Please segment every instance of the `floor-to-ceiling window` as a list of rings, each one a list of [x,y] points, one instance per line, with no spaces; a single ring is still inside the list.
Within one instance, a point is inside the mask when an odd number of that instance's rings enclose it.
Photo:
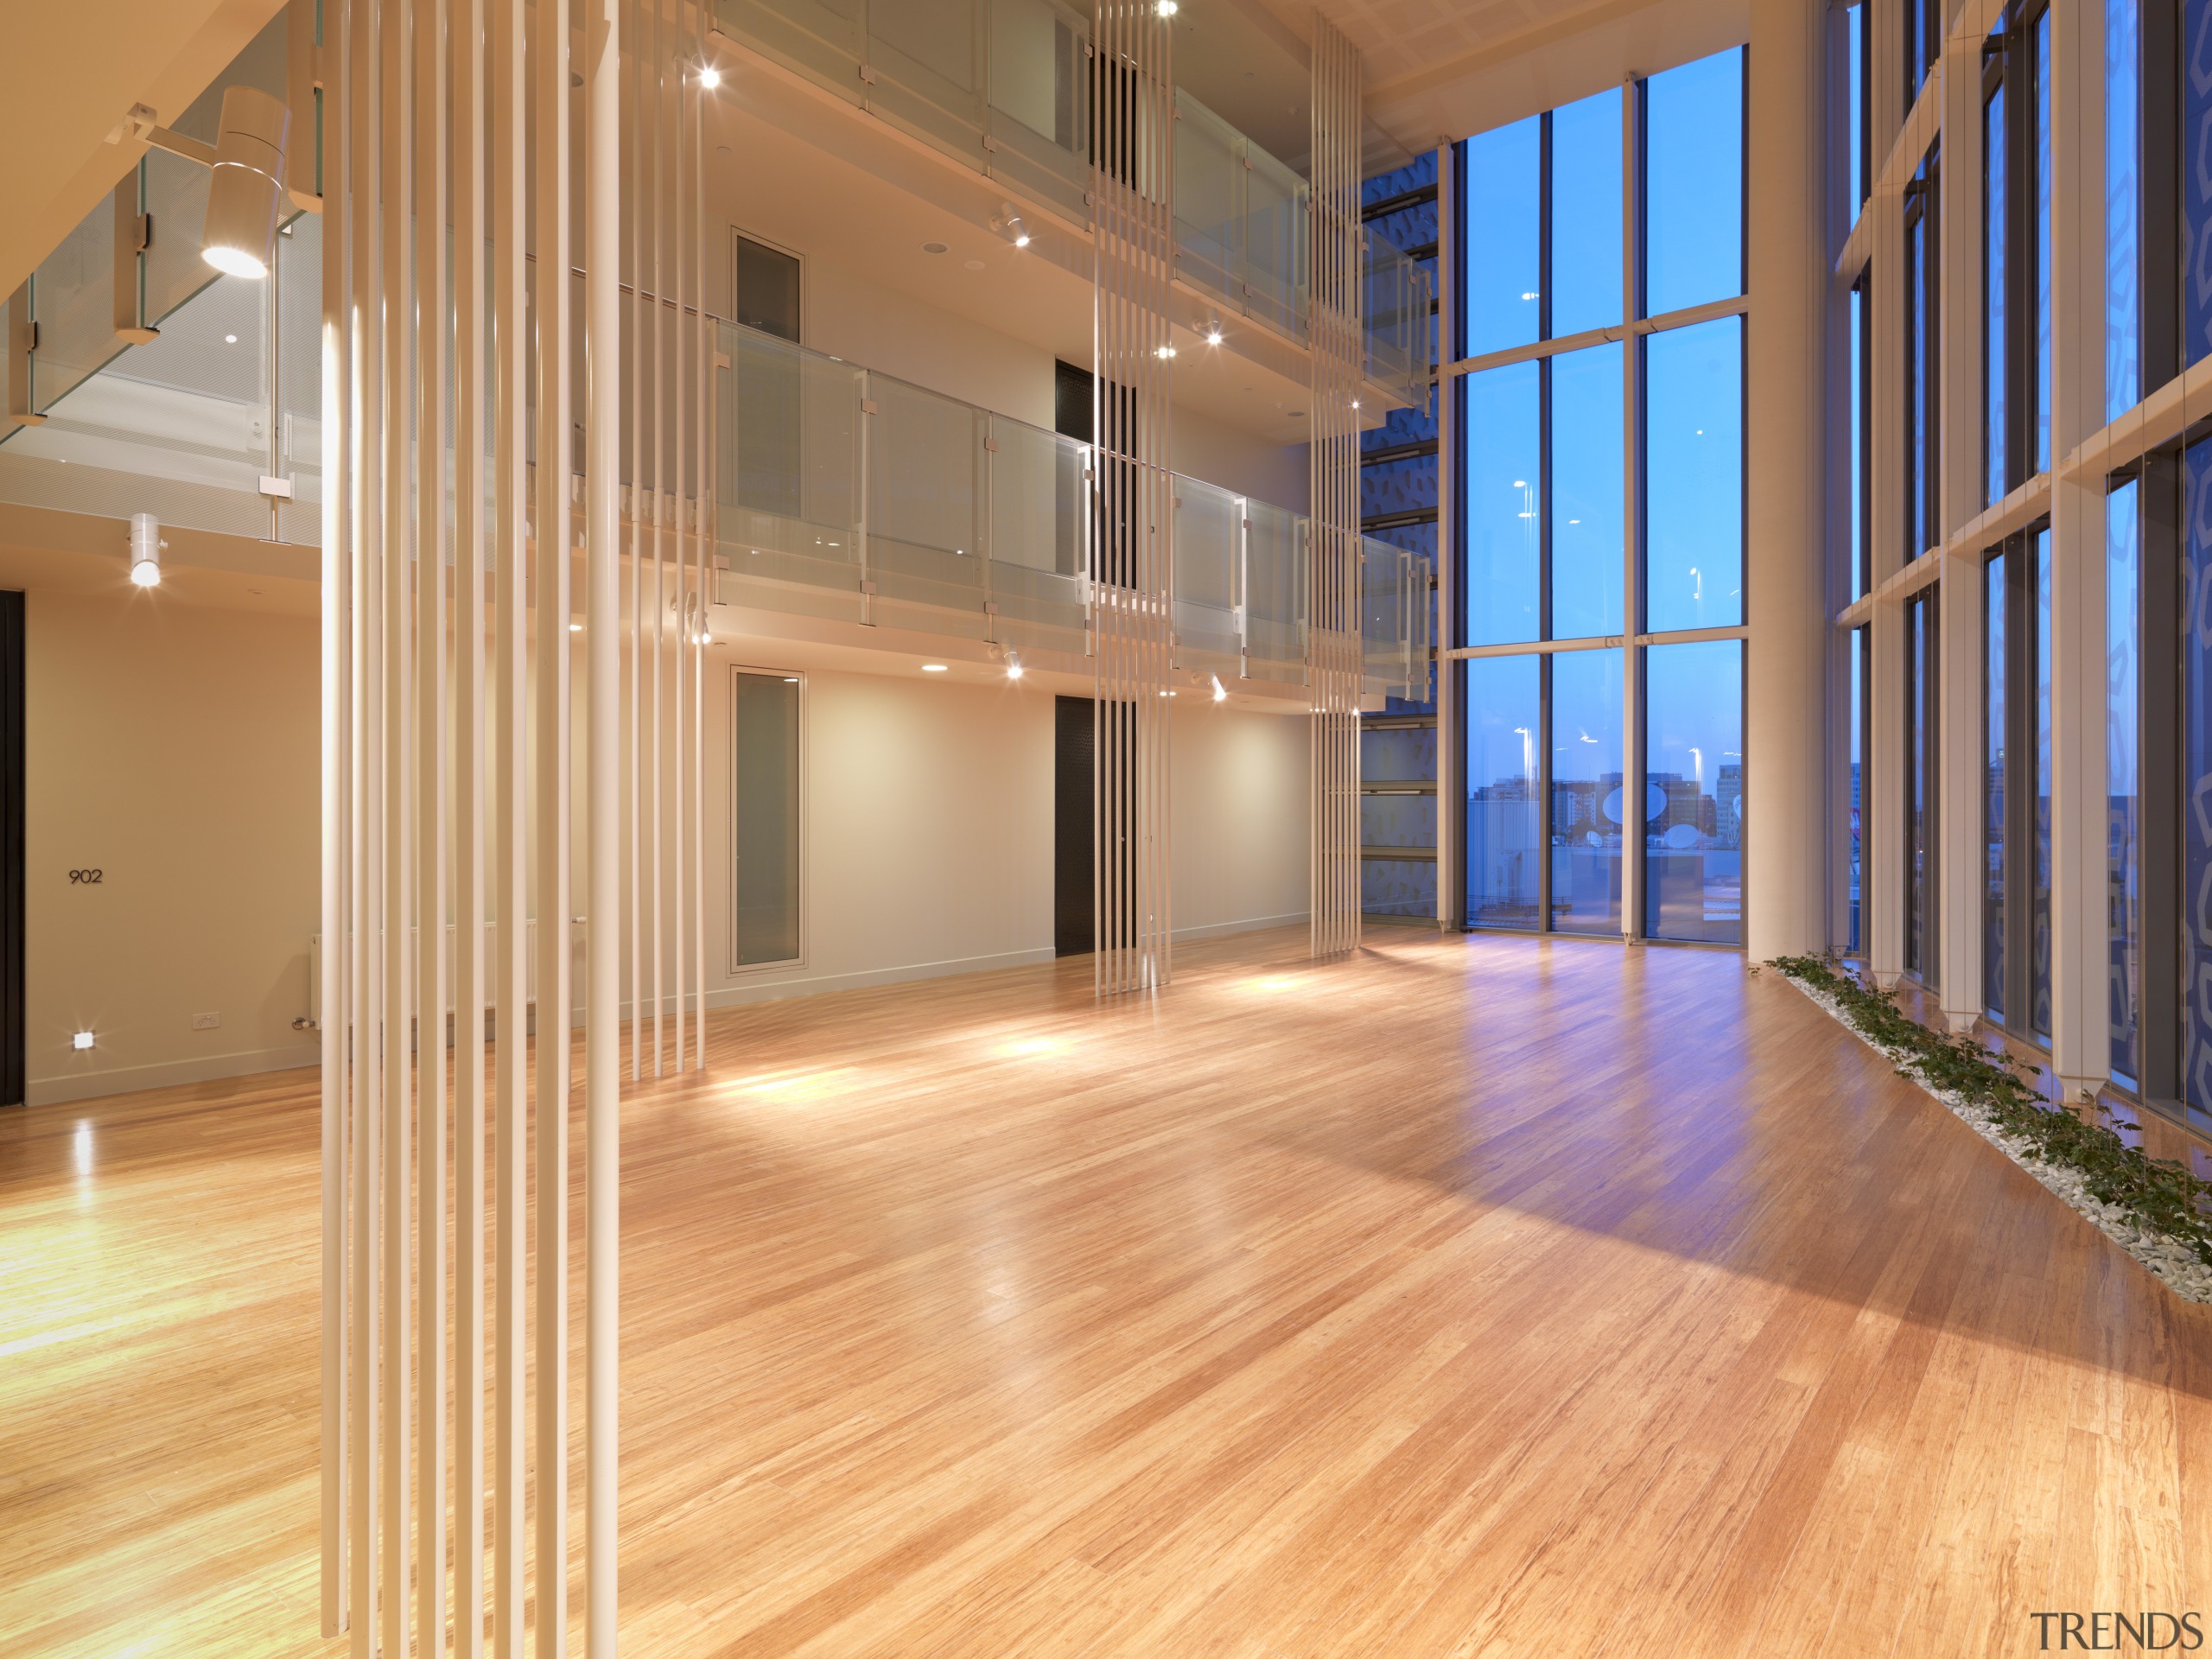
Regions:
[[[1465,665],[1466,918],[1472,925],[1739,943],[1744,785],[1744,99],[1745,53],[1736,48],[1474,137],[1461,149],[1462,214],[1458,543],[1464,597],[1455,630]],[[1644,899],[1630,912],[1631,855]]]

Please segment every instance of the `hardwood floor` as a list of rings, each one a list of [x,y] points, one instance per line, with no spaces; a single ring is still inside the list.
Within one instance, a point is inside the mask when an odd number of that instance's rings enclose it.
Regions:
[[[1958,1655],[2037,1651],[2036,1611],[2212,1611],[2212,1309],[2186,1306],[1789,987],[1723,953],[1386,932],[1352,962],[1312,966],[1283,933],[1192,947],[1158,1002],[1094,1007],[1087,961],[753,1007],[716,1016],[709,1076],[645,1088],[625,1105],[623,1576],[625,1655]],[[335,1654],[316,1632],[315,1113],[311,1075],[295,1073],[0,1116],[0,1654],[43,1656]]]

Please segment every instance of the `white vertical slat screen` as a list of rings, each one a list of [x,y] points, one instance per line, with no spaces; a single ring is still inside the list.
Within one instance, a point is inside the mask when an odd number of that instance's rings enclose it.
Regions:
[[[1095,680],[1094,976],[1098,995],[1160,988],[1172,976],[1169,791],[1173,508],[1170,440],[1173,337],[1171,321],[1173,94],[1171,23],[1153,0],[1097,0],[1094,22],[1094,441],[1090,595]]]
[[[1312,16],[1311,357],[1313,384],[1309,448],[1310,563],[1308,683],[1312,696],[1311,949],[1318,957],[1357,949],[1362,931],[1359,718],[1363,632],[1358,402],[1363,365],[1364,232],[1361,212],[1362,103],[1360,55],[1317,8]]]
[[[322,0],[314,59],[323,115],[324,322],[323,908],[317,973],[323,1059],[322,1624],[359,1655],[563,1656],[569,1648],[569,1117],[584,1111],[584,1629],[589,1654],[614,1653],[619,1120],[626,1016],[633,1079],[705,1065],[701,672],[713,517],[709,407],[715,323],[704,312],[702,19],[667,0]],[[582,944],[582,1101],[571,1042],[573,957]],[[664,1044],[664,997],[671,982],[694,1041]],[[585,677],[578,721],[569,678],[580,654]],[[585,783],[579,823],[569,780],[580,765]]]

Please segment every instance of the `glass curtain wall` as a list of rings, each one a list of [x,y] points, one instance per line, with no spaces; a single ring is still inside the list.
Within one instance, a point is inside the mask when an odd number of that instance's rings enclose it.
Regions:
[[[1722,53],[1468,139],[1459,156],[1464,377],[1457,382],[1462,607],[1455,628],[1465,663],[1466,918],[1472,925],[1739,944],[1743,818],[1744,317],[1681,315],[1744,293],[1744,50]],[[1624,261],[1624,149],[1634,156],[1640,257]],[[1626,857],[1641,823],[1642,914],[1628,914]],[[1625,604],[1631,566],[1643,599],[1636,614]]]
[[[1932,987],[1936,982],[1936,874],[1937,690],[1939,685],[1937,593],[1931,586],[1915,594],[1905,603],[1905,681],[1903,697],[1904,774],[1903,808],[1905,864],[1904,965],[1906,971]]]

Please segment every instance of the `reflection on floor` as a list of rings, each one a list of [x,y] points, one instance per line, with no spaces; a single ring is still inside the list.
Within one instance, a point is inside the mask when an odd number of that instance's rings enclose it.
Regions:
[[[1353,961],[1313,966],[1285,933],[1192,947],[1158,1001],[1095,1007],[1084,962],[734,1010],[716,1017],[710,1076],[645,1087],[626,1105],[624,1388],[625,1655],[2005,1654],[2033,1650],[2037,1611],[2212,1611],[2212,1488],[2183,1475],[2212,1453],[2212,1310],[2186,1306],[1784,983],[1728,954],[1389,931]],[[298,1074],[10,1114],[0,1127],[0,1645],[9,1656],[334,1654],[315,1632],[315,1113],[311,1076]]]

